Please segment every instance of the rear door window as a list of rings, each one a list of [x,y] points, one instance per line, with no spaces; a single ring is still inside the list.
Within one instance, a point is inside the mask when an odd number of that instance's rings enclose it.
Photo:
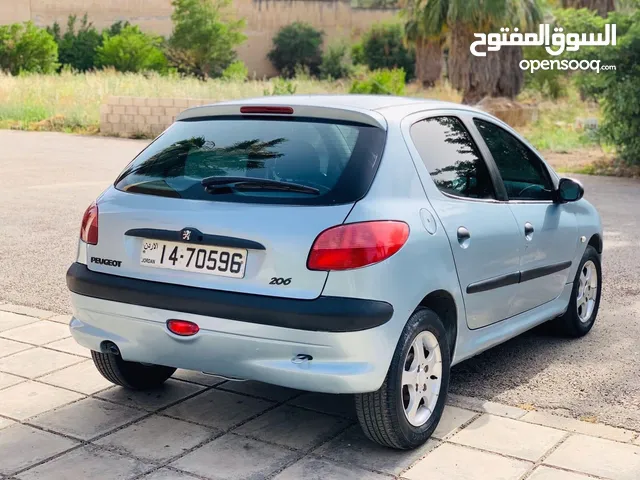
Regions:
[[[198,200],[238,202],[325,205],[355,202],[361,198],[370,187],[384,147],[385,131],[369,125],[313,119],[263,119],[235,117],[218,117],[213,119],[177,122],[135,159],[118,178],[115,188],[128,192]],[[213,190],[204,188],[201,181],[210,177],[232,177],[249,180],[253,183],[262,180],[300,185],[311,188],[315,193],[266,187],[237,189],[232,186]]]

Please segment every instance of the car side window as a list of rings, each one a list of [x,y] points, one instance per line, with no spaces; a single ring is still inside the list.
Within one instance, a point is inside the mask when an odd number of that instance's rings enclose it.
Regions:
[[[499,172],[501,176],[510,200],[553,200],[553,187],[547,170],[543,163],[533,152],[514,136],[500,127],[492,123],[478,119],[473,120],[492,155]]]
[[[412,140],[420,156],[438,189],[444,193],[460,197],[483,199],[495,199],[495,191],[488,168],[477,147],[466,128],[458,118],[450,116],[443,116],[424,119],[412,125],[410,132]]]

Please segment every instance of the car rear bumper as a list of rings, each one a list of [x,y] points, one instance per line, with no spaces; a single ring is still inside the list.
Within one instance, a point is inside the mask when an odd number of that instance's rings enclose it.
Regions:
[[[88,269],[86,265],[79,263],[73,263],[67,272],[67,286],[71,292],[85,296],[122,303],[227,319],[231,320],[303,330],[331,332],[351,332],[369,329],[382,325],[390,320],[393,314],[393,307],[387,302],[372,300],[336,297],[321,297],[311,300],[294,299],[230,292],[143,280],[95,272]]]

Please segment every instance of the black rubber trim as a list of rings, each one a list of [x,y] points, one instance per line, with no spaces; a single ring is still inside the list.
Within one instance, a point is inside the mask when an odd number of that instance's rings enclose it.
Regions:
[[[549,265],[521,272],[520,283],[524,282],[562,271],[570,267],[572,263],[571,261],[565,262]]]
[[[259,324],[311,331],[334,332],[348,332],[359,331],[379,326],[390,320],[393,314],[393,307],[387,302],[372,300],[337,297],[321,297],[311,300],[291,299],[222,291],[142,280],[90,271],[85,264],[75,263],[68,269],[66,279],[69,290],[80,295],[123,303],[182,312]]]
[[[562,271],[570,267],[573,262],[568,261],[536,268],[520,272],[515,272],[469,284],[466,290],[468,294],[478,293],[520,283],[528,281]]]
[[[215,235],[205,234],[194,228],[187,227],[179,231],[166,230],[147,228],[131,229],[125,232],[125,235],[130,236],[159,240],[215,246],[234,248],[261,250],[266,250],[265,246],[258,242],[240,238]],[[190,230],[189,240],[186,240],[182,233]]]
[[[468,294],[478,293],[511,285],[518,284],[520,280],[520,271],[512,273],[469,284],[466,290]]]

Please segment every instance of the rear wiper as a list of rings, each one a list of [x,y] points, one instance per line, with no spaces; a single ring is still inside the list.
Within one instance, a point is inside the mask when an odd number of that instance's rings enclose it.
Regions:
[[[316,188],[295,183],[266,179],[247,177],[221,176],[212,176],[202,179],[201,184],[208,193],[219,193],[228,189],[245,191],[260,190],[265,190],[286,191],[298,193],[305,193],[315,195],[319,195],[321,191]]]

